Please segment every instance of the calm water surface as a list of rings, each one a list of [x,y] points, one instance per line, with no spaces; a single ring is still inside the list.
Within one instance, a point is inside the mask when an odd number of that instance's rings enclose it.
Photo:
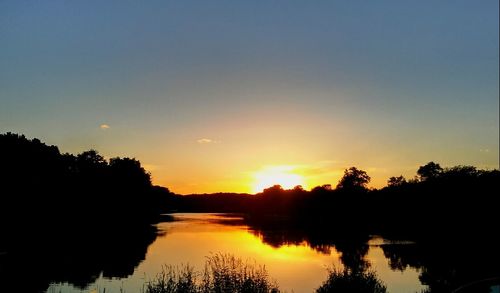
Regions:
[[[220,214],[174,214],[174,221],[159,223],[158,228],[162,232],[148,248],[145,259],[136,268],[133,274],[127,278],[117,279],[111,279],[99,276],[95,282],[84,289],[80,289],[68,284],[51,284],[46,292],[141,292],[145,282],[154,278],[161,270],[163,265],[177,265],[188,264],[202,271],[206,256],[215,253],[229,253],[246,260],[255,261],[259,264],[265,265],[270,276],[277,281],[281,289],[291,292],[311,292],[325,281],[327,277],[327,268],[333,265],[341,268],[340,253],[333,247],[327,247],[320,250],[314,249],[306,242],[290,245],[272,246],[264,242],[262,234],[252,230],[249,226],[244,225],[239,217]],[[418,292],[426,287],[420,284],[417,270],[410,268],[400,271],[391,270],[380,245],[386,243],[383,239],[375,237],[368,242],[369,246],[368,252],[365,258],[379,277],[387,286],[388,292]]]

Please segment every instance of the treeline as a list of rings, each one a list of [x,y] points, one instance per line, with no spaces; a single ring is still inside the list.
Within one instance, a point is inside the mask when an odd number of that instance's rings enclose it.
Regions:
[[[36,139],[28,139],[23,135],[7,133],[0,135],[0,190],[2,197],[1,213],[2,223],[24,222],[34,219],[38,221],[51,220],[62,222],[72,220],[99,221],[116,221],[139,222],[150,221],[159,214],[164,206],[169,193],[168,189],[152,185],[150,176],[136,159],[116,157],[106,161],[96,150],[86,151],[76,155],[60,152],[56,146],[49,146]]]
[[[302,226],[312,226],[321,223],[340,232],[353,230],[386,235],[396,234],[400,237],[406,236],[412,238],[433,234],[441,235],[462,232],[481,233],[486,230],[496,228],[497,203],[499,198],[500,171],[496,170],[480,170],[472,166],[456,166],[444,169],[438,163],[430,162],[418,168],[416,176],[409,180],[401,176],[389,178],[387,186],[380,190],[367,188],[371,178],[366,172],[355,167],[347,168],[336,187],[325,185],[316,187],[309,191],[305,190],[300,186],[287,190],[278,185],[273,186],[254,196],[231,194],[197,195],[178,197],[169,206],[179,211],[216,212],[238,212],[245,213],[248,220],[269,222],[284,219]]]

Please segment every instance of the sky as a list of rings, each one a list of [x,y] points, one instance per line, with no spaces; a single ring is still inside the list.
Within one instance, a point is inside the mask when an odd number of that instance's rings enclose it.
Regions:
[[[444,166],[469,165],[490,169],[499,168],[499,0],[465,1],[235,1],[58,1],[49,1],[0,1],[0,133],[15,132],[58,146],[62,152],[78,153],[93,148],[106,157],[136,157],[150,173],[154,182],[178,193],[254,192],[271,178],[283,177],[308,189],[321,184],[336,184],[346,168],[355,166],[366,171],[372,178],[371,187],[383,187],[390,176],[403,175],[411,179],[419,167],[432,160]]]

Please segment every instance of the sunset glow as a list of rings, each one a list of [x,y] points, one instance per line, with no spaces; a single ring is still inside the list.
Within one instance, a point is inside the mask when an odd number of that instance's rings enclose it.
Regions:
[[[255,180],[254,188],[253,192],[260,192],[264,189],[270,187],[274,185],[280,185],[285,189],[291,189],[298,185],[304,186],[304,179],[301,175],[294,173],[294,168],[291,166],[273,166],[264,168],[254,174]]]
[[[145,4],[83,1],[35,1],[33,8],[22,1],[2,1],[0,19],[8,20],[0,28],[1,43],[10,45],[0,47],[0,133],[19,133],[59,147],[60,152],[78,154],[93,148],[107,159],[119,156],[136,158],[151,172],[153,183],[179,194],[229,192],[251,193],[278,183],[286,188],[305,183],[305,190],[324,184],[336,185],[344,169],[354,166],[366,171],[371,178],[369,188],[383,188],[390,176],[412,177],[420,165],[432,160],[446,166],[461,164],[494,170],[499,167],[498,1],[460,1],[446,1],[431,5],[420,1],[373,3],[362,9],[357,1],[294,1],[283,8],[272,1],[229,1],[222,3],[186,0],[182,1],[159,1]],[[268,170],[261,168],[285,165],[296,169]]]
[[[500,170],[500,1],[241,1],[68,1],[4,0],[0,2],[0,204],[0,292],[40,293],[165,292],[177,287],[190,292],[334,292],[357,291],[382,293],[483,291],[487,289],[498,293],[500,253],[497,243]]]

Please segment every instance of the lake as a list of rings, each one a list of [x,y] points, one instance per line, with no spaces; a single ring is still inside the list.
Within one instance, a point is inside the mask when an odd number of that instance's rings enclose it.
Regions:
[[[180,266],[187,263],[197,270],[202,270],[206,257],[216,253],[228,253],[248,261],[264,265],[272,279],[276,280],[282,290],[289,292],[311,292],[327,279],[327,268],[334,266],[341,268],[350,255],[349,242],[343,245],[343,253],[333,245],[293,236],[289,239],[285,231],[264,230],[247,225],[238,215],[181,213],[172,215],[172,220],[157,224],[158,236],[147,248],[144,259],[138,261],[130,275],[118,277],[104,273],[94,276],[94,283],[76,286],[66,283],[51,283],[46,292],[141,292],[145,282],[154,278],[162,269],[164,265]],[[389,292],[419,292],[426,287],[419,282],[419,273],[416,269],[406,266],[391,270],[389,259],[385,256],[384,249],[392,245],[403,246],[412,246],[411,242],[390,242],[374,235],[365,240],[359,246],[364,251],[357,261],[366,261],[370,267],[386,285]],[[351,251],[360,251],[357,248]]]

